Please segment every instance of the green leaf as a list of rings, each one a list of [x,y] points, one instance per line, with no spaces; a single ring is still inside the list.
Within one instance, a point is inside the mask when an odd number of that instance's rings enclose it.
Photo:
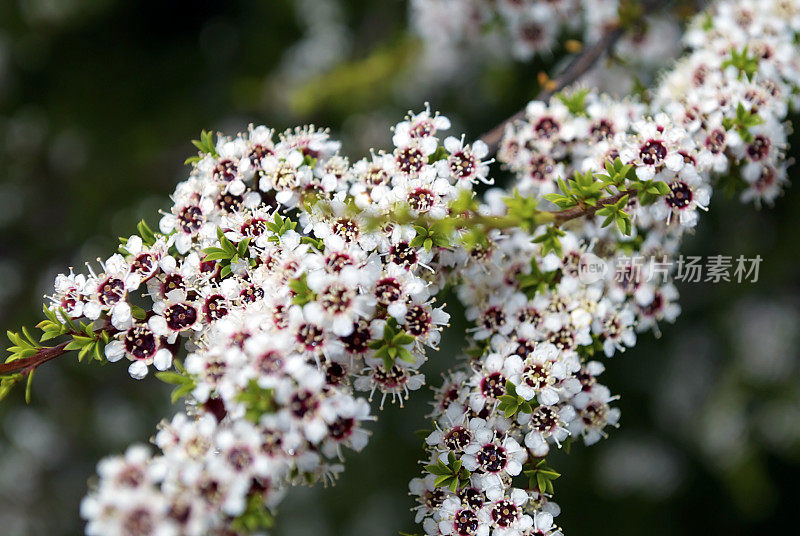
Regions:
[[[586,110],[586,98],[589,93],[589,89],[578,89],[569,94],[562,92],[556,95],[556,96],[568,109],[573,115],[578,115],[583,116],[587,115]]]
[[[529,488],[538,490],[546,494],[552,495],[554,491],[553,481],[562,476],[546,464],[546,460],[542,459],[534,465],[531,461],[523,467],[523,473],[529,480]]]
[[[154,232],[150,229],[145,220],[141,220],[137,225],[137,230],[139,235],[142,239],[143,244],[149,247],[155,244],[156,240],[156,236]]]
[[[30,405],[32,393],[32,383],[35,370],[31,370],[28,374],[27,377],[25,393],[25,402]]]
[[[304,305],[316,299],[315,293],[308,287],[307,280],[307,274],[303,273],[297,279],[290,280],[289,287],[293,294],[292,302],[298,305]]]
[[[131,304],[130,307],[132,316],[137,320],[145,320],[147,313],[144,309],[133,304]]]

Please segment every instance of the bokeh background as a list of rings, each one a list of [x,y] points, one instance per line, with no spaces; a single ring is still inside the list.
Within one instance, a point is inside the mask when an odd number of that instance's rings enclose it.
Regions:
[[[0,326],[10,329],[37,323],[42,299],[56,273],[114,251],[118,237],[131,234],[139,218],[157,223],[156,211],[186,172],[181,162],[195,151],[189,142],[204,128],[236,133],[252,121],[281,129],[308,122],[331,128],[351,157],[389,144],[389,126],[427,101],[453,119],[455,131],[475,137],[518,109],[538,92],[537,73],[556,71],[565,53],[559,49],[527,63],[503,60],[490,42],[478,50],[445,51],[426,48],[409,28],[409,6],[405,0],[239,0],[226,2],[141,0],[0,0]],[[800,193],[795,186],[770,209],[758,210],[717,192],[708,215],[685,245],[688,254],[760,255],[763,259],[758,283],[681,284],[683,313],[674,326],[661,326],[663,336],[644,335],[634,349],[608,363],[605,381],[621,396],[622,426],[597,446],[555,454],[551,464],[566,475],[556,482],[557,499],[565,513],[558,521],[569,535],[796,533],[797,483],[800,479],[800,264]],[[21,388],[0,406],[0,533],[7,536],[82,535],[78,506],[98,458],[149,438],[160,418],[171,414],[167,388],[156,380],[132,381],[123,367],[79,365],[68,357],[37,370],[32,404],[25,405]],[[335,489],[296,489],[282,505],[275,533],[280,536],[386,536],[415,529],[406,482],[419,471],[420,444],[413,431],[425,427],[430,391],[422,389],[403,408],[387,407],[365,452],[349,456],[347,470]],[[463,318],[452,306],[455,321],[440,350],[425,367],[433,385],[458,355]],[[673,38],[656,41],[652,58],[668,58],[680,50]],[[607,82],[621,66],[602,63],[588,82]]]

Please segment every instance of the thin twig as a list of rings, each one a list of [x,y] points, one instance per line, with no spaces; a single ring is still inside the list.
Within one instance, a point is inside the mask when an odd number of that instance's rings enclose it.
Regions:
[[[71,341],[66,341],[56,346],[41,348],[37,353],[28,357],[0,364],[0,375],[19,373],[26,374],[34,370],[39,366],[68,352],[65,348]]]
[[[600,199],[595,206],[586,205],[573,207],[562,211],[552,211],[555,225],[559,225],[571,220],[586,216],[591,216],[600,209],[607,205],[615,204],[621,200],[624,196],[633,194],[636,190],[626,190],[606,198]]]
[[[602,55],[613,47],[625,32],[624,28],[619,25],[606,31],[600,39],[593,45],[585,49],[571,61],[561,74],[537,95],[536,100],[545,101],[553,95],[573,83],[589,70]],[[504,134],[507,126],[525,118],[525,108],[519,111],[479,138],[489,147],[490,154],[494,154],[497,150]]]

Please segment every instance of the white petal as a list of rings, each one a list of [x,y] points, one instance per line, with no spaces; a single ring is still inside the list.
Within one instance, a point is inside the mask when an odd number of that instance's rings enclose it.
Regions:
[[[154,364],[155,368],[161,371],[167,370],[172,364],[172,355],[170,351],[166,349],[162,348],[157,351],[154,357]]]
[[[146,364],[142,361],[135,361],[129,366],[128,371],[131,377],[138,380],[143,379],[148,373],[148,368]]]

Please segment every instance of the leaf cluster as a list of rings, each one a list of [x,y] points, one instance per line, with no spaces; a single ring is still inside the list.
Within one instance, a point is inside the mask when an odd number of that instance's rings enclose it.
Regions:
[[[245,533],[251,533],[266,530],[272,528],[274,524],[274,517],[265,503],[263,496],[257,493],[252,493],[248,495],[246,508],[244,512],[234,519],[231,523],[231,529],[238,534]]]
[[[217,228],[217,236],[221,247],[208,247],[203,250],[205,261],[216,261],[220,269],[220,277],[224,278],[232,274],[233,266],[243,261],[247,262],[251,267],[255,266],[255,259],[250,258],[249,251],[250,237],[245,238],[236,244],[232,243],[224,234],[220,228]]]
[[[303,273],[297,278],[290,280],[289,287],[292,293],[292,303],[302,306],[316,299],[316,295],[310,288],[307,283],[307,274]]]
[[[734,49],[730,51],[731,57],[722,62],[721,68],[725,69],[730,66],[735,67],[739,72],[739,78],[743,75],[750,79],[754,76],[758,69],[759,61],[759,57],[756,55],[750,56],[748,52],[748,45],[745,45],[741,52]]]
[[[184,164],[187,164],[199,162],[206,155],[210,155],[216,158],[219,156],[216,150],[215,135],[210,131],[203,130],[199,140],[192,140],[193,145],[198,148],[199,152],[197,156],[190,157],[185,160]]]
[[[514,384],[507,380],[505,386],[507,393],[499,397],[499,402],[498,409],[504,413],[507,420],[515,417],[518,413],[531,414],[536,404],[535,400],[528,401],[518,395]]]
[[[412,247],[423,247],[426,251],[430,252],[433,247],[451,247],[450,234],[446,230],[446,225],[435,222],[429,225],[413,225],[416,234],[409,244]]]
[[[245,417],[253,423],[258,423],[263,415],[273,414],[276,410],[276,406],[274,396],[274,390],[270,388],[265,389],[260,386],[256,380],[250,380],[245,390],[237,395],[237,400],[245,405],[246,408]]]
[[[750,131],[750,127],[756,126],[764,123],[764,120],[757,113],[753,113],[749,110],[740,102],[737,107],[735,118],[729,117],[723,118],[722,123],[723,127],[729,130],[734,129],[746,143],[752,143],[754,136]]]
[[[390,318],[384,325],[382,337],[369,343],[369,347],[375,351],[374,357],[383,360],[384,368],[387,370],[391,369],[397,359],[410,363],[413,363],[415,359],[412,353],[407,347],[415,341],[415,338],[407,333],[399,327],[394,319]]]
[[[196,385],[196,380],[192,375],[187,372],[185,368],[179,360],[174,360],[174,366],[177,371],[165,371],[156,373],[157,378],[166,383],[176,386],[171,393],[171,401],[173,404],[178,400],[185,397],[195,389]]]
[[[460,488],[468,484],[471,475],[470,471],[463,467],[463,462],[454,455],[451,451],[448,455],[448,460],[446,464],[440,459],[434,464],[425,465],[425,468],[429,473],[435,475],[434,487],[444,487],[449,488],[454,494]]]
[[[545,459],[542,459],[534,465],[533,464],[525,465],[529,469],[524,469],[523,473],[529,480],[529,489],[537,489],[542,493],[552,495],[554,491],[553,481],[559,478],[562,475],[548,466]]]
[[[583,88],[575,90],[568,94],[564,92],[559,93],[555,96],[567,107],[571,114],[578,116],[587,116],[586,107],[586,99],[589,93],[589,88]]]

